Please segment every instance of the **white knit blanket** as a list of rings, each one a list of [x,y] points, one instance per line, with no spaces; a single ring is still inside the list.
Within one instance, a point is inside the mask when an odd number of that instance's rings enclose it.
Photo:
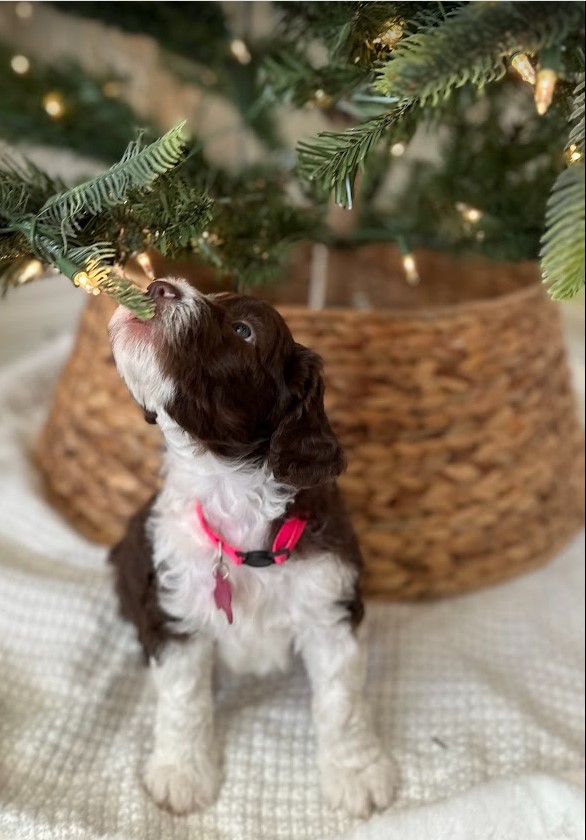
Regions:
[[[65,338],[0,373],[0,840],[327,840],[577,840],[584,832],[582,787],[584,711],[584,539],[582,534],[548,567],[501,586],[432,604],[369,605],[367,612],[371,638],[368,694],[373,706],[376,729],[402,769],[398,800],[389,812],[360,825],[327,810],[318,789],[308,683],[299,665],[290,675],[264,681],[225,679],[217,688],[217,724],[225,755],[226,779],[218,804],[203,814],[174,819],[151,804],[140,784],[139,768],[149,746],[152,699],[133,632],[118,617],[102,550],[76,535],[42,497],[29,452],[46,409],[54,380],[71,343]]]

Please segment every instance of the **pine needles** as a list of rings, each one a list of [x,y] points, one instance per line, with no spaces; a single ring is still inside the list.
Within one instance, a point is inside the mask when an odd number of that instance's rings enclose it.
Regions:
[[[548,204],[546,219],[547,229],[543,237],[541,255],[543,276],[553,300],[573,297],[584,286],[585,254],[585,167],[582,162],[567,169],[557,179]]]
[[[315,211],[291,204],[292,173],[284,159],[261,170],[249,166],[233,177],[210,165],[196,148],[182,165],[184,140],[179,127],[149,146],[132,142],[121,160],[99,177],[68,189],[33,167],[6,162],[0,170],[0,285],[18,281],[24,261],[34,258],[57,266],[71,278],[121,299],[138,313],[148,316],[149,301],[115,274],[115,266],[148,247],[171,257],[191,255],[247,285],[276,278],[289,245],[300,238],[318,241],[329,238],[318,220],[329,192],[340,205],[352,206],[355,175],[361,170],[360,236],[396,235],[437,247],[473,249],[497,258],[530,259],[537,257],[548,190],[546,231],[541,240],[544,278],[553,297],[571,296],[582,284],[584,261],[584,109],[583,54],[584,3],[470,2],[445,0],[441,3],[391,2],[277,2],[284,18],[278,39],[261,46],[250,43],[251,63],[226,62],[227,29],[215,4],[207,10],[214,25],[213,50],[206,30],[202,46],[212,54],[218,79],[236,98],[248,124],[272,125],[271,108],[287,103],[300,108],[310,102],[329,117],[353,128],[325,132],[298,145],[298,168],[306,198],[315,199]],[[193,34],[202,30],[199,12],[165,7],[154,22],[143,24],[145,5],[113,4],[83,4],[83,13],[115,22],[128,31],[140,31],[144,24],[179,56],[191,57]],[[421,122],[441,127],[442,168],[431,172],[425,161],[413,168],[398,206],[374,207],[377,185],[390,182],[396,146],[402,153]],[[537,71],[555,58],[558,81],[551,109],[539,119],[534,110],[532,89],[508,69],[514,52],[525,52]],[[471,204],[482,220],[467,228],[458,207]],[[564,171],[563,136],[573,87],[574,99]],[[263,56],[264,92],[256,101],[256,71]],[[468,111],[486,115],[467,121]]]
[[[319,136],[319,142],[302,142],[298,145],[300,174],[308,180],[322,185],[329,191],[333,191],[337,203],[347,207],[352,205],[352,184],[358,169],[389,127],[399,120],[404,112],[402,108],[397,111],[375,118],[359,126],[340,133],[332,132],[322,132]]]
[[[506,69],[504,58],[519,50],[531,53],[550,46],[579,31],[584,22],[584,4],[498,2],[460,4],[447,13],[445,19],[440,22],[436,15],[429,17],[424,8],[409,25],[416,30],[399,40],[389,59],[381,65],[376,88],[392,106],[385,114],[344,132],[323,132],[314,141],[299,143],[298,150],[300,171],[305,178],[319,182],[345,204],[344,193],[348,192],[345,185],[354,181],[358,168],[385,133],[400,125],[407,112],[414,108],[439,107],[454,90],[468,84],[480,88],[503,77]]]
[[[573,111],[570,120],[573,124],[568,141],[568,149],[575,145],[575,149],[580,155],[584,155],[585,137],[585,86],[584,73],[581,80],[576,87],[574,94]]]
[[[58,268],[76,284],[96,293],[103,291],[130,308],[141,317],[148,318],[152,313],[151,303],[142,292],[115,273],[114,264],[122,262],[123,253],[118,233],[123,224],[123,217],[112,218],[114,211],[127,205],[131,197],[145,196],[157,179],[174,169],[183,157],[186,140],[183,131],[183,125],[179,125],[151,145],[143,146],[140,138],[129,145],[121,161],[96,178],[66,190],[30,164],[18,165],[7,159],[0,173],[0,279],[6,287],[14,277],[13,267],[15,262],[22,263],[23,257],[34,258]],[[193,218],[203,225],[209,201],[200,194],[191,192],[189,197],[197,202],[189,209]],[[140,219],[143,225],[156,229],[159,221],[160,202],[155,202],[150,217]],[[127,208],[129,220],[133,209]]]
[[[585,260],[585,189],[584,138],[585,86],[583,75],[574,92],[574,106],[571,118],[573,125],[566,150],[570,155],[570,166],[557,177],[548,203],[546,215],[546,230],[542,238],[541,255],[543,278],[553,299],[572,298],[584,286]],[[575,153],[579,159],[573,162],[572,157]]]
[[[93,179],[55,196],[48,200],[38,213],[38,221],[60,226],[63,233],[67,230],[73,232],[79,228],[80,220],[86,216],[97,216],[107,208],[121,204],[126,201],[131,190],[138,190],[148,187],[162,174],[173,168],[182,159],[185,146],[184,122],[148,146],[142,149],[140,139],[130,143],[120,162],[113,166],[104,173]]]
[[[567,81],[575,77],[576,67],[584,68],[583,40],[584,24],[584,3],[499,2],[493,3],[410,4],[395,4],[394,14],[403,17],[403,34],[386,57],[379,60],[374,88],[390,104],[385,112],[356,127],[340,132],[324,132],[312,141],[300,143],[298,147],[299,171],[303,177],[333,194],[336,202],[351,207],[353,182],[383,136],[388,143],[410,121],[445,109],[448,99],[460,88],[482,89],[506,76],[508,60],[518,51],[543,60],[555,51],[564,67]],[[542,245],[543,274],[553,297],[568,297],[584,284],[584,166],[580,163],[559,175],[550,196]],[[570,139],[573,161],[584,158],[584,82],[576,87]],[[345,29],[343,44],[352,43],[352,32],[362,32],[359,20],[364,7],[388,5],[356,3],[351,25]],[[341,41],[331,44],[331,54],[339,54]],[[445,15],[437,16],[442,7]]]
[[[478,88],[502,78],[505,72],[504,59],[518,51],[533,54],[564,41],[566,37],[583,26],[584,12],[582,3],[528,2],[499,2],[495,3],[471,3],[449,14],[442,25],[416,32],[401,40],[393,57],[382,69],[376,87],[383,95],[397,97],[400,102],[437,105],[456,88],[471,84]]]

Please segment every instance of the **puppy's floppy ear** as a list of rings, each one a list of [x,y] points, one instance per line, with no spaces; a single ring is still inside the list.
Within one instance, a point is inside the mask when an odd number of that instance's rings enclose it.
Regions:
[[[287,379],[287,386],[291,396],[290,407],[271,437],[269,455],[269,464],[278,480],[299,488],[312,487],[335,479],[345,468],[344,455],[327,419],[323,403],[324,385],[321,373],[322,363],[318,355],[296,343]]]

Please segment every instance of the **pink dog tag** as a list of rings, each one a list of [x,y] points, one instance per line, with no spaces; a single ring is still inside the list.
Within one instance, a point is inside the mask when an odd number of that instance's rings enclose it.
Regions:
[[[232,592],[230,583],[228,579],[228,570],[220,559],[214,570],[215,587],[214,588],[214,599],[217,609],[224,611],[229,624],[233,624],[233,616],[231,603],[232,601]],[[220,555],[221,553],[221,545],[220,547]]]

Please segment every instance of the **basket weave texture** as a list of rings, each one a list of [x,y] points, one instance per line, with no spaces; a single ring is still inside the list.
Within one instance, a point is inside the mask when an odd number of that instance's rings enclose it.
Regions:
[[[418,257],[423,283],[416,289],[406,286],[395,250],[372,246],[355,252],[332,252],[329,264],[331,308],[313,311],[298,305],[278,305],[296,339],[318,351],[325,359],[327,411],[347,453],[350,467],[340,481],[366,558],[365,595],[396,600],[455,594],[508,578],[548,560],[581,526],[584,504],[584,447],[567,368],[559,313],[541,289],[534,264],[452,263],[443,255],[424,253]],[[52,409],[36,453],[51,497],[88,537],[110,544],[121,536],[127,519],[157,486],[162,442],[157,427],[148,426],[116,374],[105,329],[114,305],[104,296],[90,301],[82,317],[75,347],[58,384]],[[290,299],[303,299],[307,282],[307,253],[299,252],[289,282],[279,292]],[[338,304],[351,299],[370,308],[342,308]]]

